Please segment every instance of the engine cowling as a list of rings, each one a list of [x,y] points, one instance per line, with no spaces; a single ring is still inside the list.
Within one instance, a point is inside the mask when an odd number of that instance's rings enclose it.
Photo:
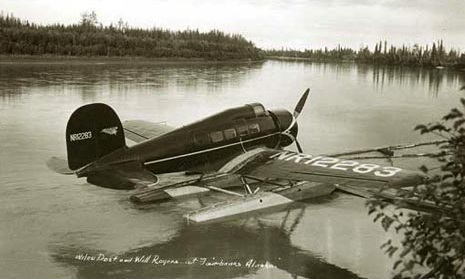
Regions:
[[[282,109],[276,109],[278,110],[269,111],[272,117],[279,132],[281,132],[280,139],[278,143],[278,147],[285,147],[290,145],[294,142],[296,137],[298,133],[298,125],[292,113],[286,110]]]

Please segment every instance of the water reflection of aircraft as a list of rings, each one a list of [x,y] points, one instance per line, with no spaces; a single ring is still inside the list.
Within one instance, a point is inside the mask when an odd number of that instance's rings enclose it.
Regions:
[[[425,182],[423,174],[394,167],[324,156],[304,155],[297,140],[298,126],[296,121],[303,108],[309,93],[308,88],[297,104],[293,113],[286,110],[266,110],[263,105],[256,103],[229,109],[188,125],[176,129],[160,124],[137,120],[124,122],[124,127],[113,109],[104,104],[96,103],[80,107],[70,117],[66,130],[68,161],[53,158],[48,161],[48,166],[59,173],[75,174],[79,177],[87,177],[88,182],[98,186],[116,189],[131,189],[135,191],[130,198],[136,202],[151,202],[212,191],[230,194],[233,199],[188,213],[186,217],[193,222],[203,222],[290,203],[300,200],[329,194],[337,189],[358,193],[361,187],[389,186],[394,187],[414,186]],[[225,189],[238,184],[244,187],[245,193]],[[282,150],[295,142],[299,153]],[[125,136],[138,143],[130,147],[126,145]]]
[[[327,262],[317,255],[293,245],[290,236],[298,225],[303,215],[305,207],[288,210],[280,222],[262,220],[254,218],[244,219],[239,222],[231,222],[198,226],[189,226],[184,224],[179,230],[177,234],[165,242],[154,244],[115,255],[99,251],[91,252],[87,249],[72,247],[62,247],[55,251],[52,257],[56,262],[73,267],[77,270],[76,278],[231,278],[237,278],[261,272],[268,272],[267,278],[296,278],[300,277],[325,279],[342,278],[352,279],[361,278],[355,273]],[[86,254],[96,260],[85,260],[76,258],[76,255]],[[135,262],[136,257],[148,259],[144,262]],[[283,271],[287,272],[290,276],[283,276]],[[170,262],[163,266],[162,261]],[[104,260],[104,258],[111,259],[116,258],[116,260]]]

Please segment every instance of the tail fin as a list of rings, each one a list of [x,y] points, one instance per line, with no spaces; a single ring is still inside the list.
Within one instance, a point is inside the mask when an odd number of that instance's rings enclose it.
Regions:
[[[71,170],[76,170],[115,150],[125,146],[125,142],[124,131],[120,119],[112,108],[105,104],[99,103],[84,105],[73,112],[68,122],[66,130],[66,137],[68,160],[68,165]]]

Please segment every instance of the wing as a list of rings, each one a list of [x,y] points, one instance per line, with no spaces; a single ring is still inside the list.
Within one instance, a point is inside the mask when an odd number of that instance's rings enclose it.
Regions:
[[[209,191],[210,186],[202,187],[205,183],[225,181],[221,177],[230,177],[235,175],[214,173],[209,175],[195,174],[186,174],[185,172],[169,173],[156,175],[147,170],[137,161],[132,161],[119,164],[112,165],[103,169],[99,169],[85,175],[88,182],[97,186],[114,189],[125,190],[137,190],[129,197],[133,202],[140,203],[156,202],[187,195],[191,195]]]
[[[220,169],[220,173],[239,175],[246,178],[264,181],[268,179],[273,179],[293,181],[292,186],[266,191],[254,192],[243,197],[236,198],[191,212],[184,216],[189,220],[195,222],[208,222],[258,211],[284,206],[296,201],[330,194],[335,188],[348,193],[364,197],[376,195],[388,200],[393,200],[396,196],[379,192],[377,188],[384,186],[400,187],[416,185],[424,183],[425,178],[421,173],[409,171],[394,167],[387,167],[375,164],[361,163],[356,161],[320,156],[314,156],[306,154],[263,148],[258,148],[242,154],[229,162]],[[407,208],[422,208],[432,209],[430,205],[420,204],[414,201],[406,200],[405,204]]]
[[[123,126],[125,131],[125,136],[136,143],[144,141],[151,138],[157,137],[175,129],[175,128],[167,125],[163,123],[157,123],[141,120],[131,120],[123,122]]]
[[[235,173],[243,176],[256,177],[263,179],[279,179],[317,182],[351,186],[376,187],[388,186],[397,188],[423,184],[426,178],[421,172],[410,171],[395,167],[368,163],[323,156],[316,156],[288,151],[260,148],[243,154],[237,158],[234,164],[231,162],[225,165],[220,171],[227,173]]]
[[[183,172],[161,174],[156,175],[144,168],[140,162],[134,161],[116,164],[104,169],[100,169],[92,173],[86,174],[88,182],[97,186],[114,189],[128,190],[137,189],[136,193],[131,196],[132,201],[149,202],[161,200],[160,195],[165,195],[164,190],[168,191],[171,189],[180,188],[184,186],[189,186],[204,180],[207,181],[213,177],[212,175],[205,177],[200,174],[187,174]],[[220,176],[227,176],[227,174],[223,174]]]
[[[229,187],[236,184],[239,179],[238,175],[221,173],[201,174],[187,174],[184,172],[178,172],[176,173],[168,173],[157,175],[159,180],[157,183],[142,189],[130,197],[131,200],[136,203],[147,203],[163,201],[173,198],[197,194],[210,191],[209,190],[242,196],[236,193],[221,188]]]

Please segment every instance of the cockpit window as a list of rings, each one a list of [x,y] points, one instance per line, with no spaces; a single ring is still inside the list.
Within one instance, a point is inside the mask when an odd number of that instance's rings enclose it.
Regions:
[[[224,131],[224,135],[226,139],[227,140],[235,138],[237,136],[236,133],[235,129],[227,129],[225,130]]]
[[[219,142],[224,140],[223,134],[222,131],[216,131],[214,132],[213,132],[209,134],[210,138],[213,143]]]
[[[264,116],[268,115],[268,111],[266,111],[263,105],[259,103],[253,103],[248,105],[253,109],[256,118],[257,117]]]
[[[260,132],[260,128],[258,123],[252,123],[254,124],[249,124],[248,129],[249,127],[250,134],[255,134]]]

